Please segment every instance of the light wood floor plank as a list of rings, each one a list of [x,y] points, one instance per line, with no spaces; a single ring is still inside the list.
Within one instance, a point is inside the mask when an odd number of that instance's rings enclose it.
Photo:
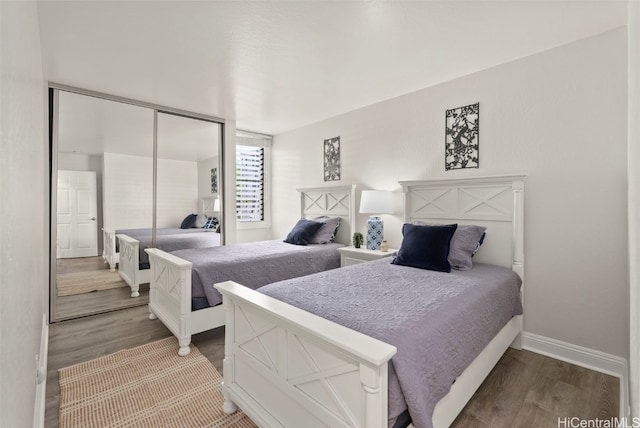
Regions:
[[[618,415],[618,411],[620,399],[619,394],[619,383],[617,378],[603,374],[597,373],[592,392],[590,405],[589,406],[591,410],[589,417],[592,419],[607,419],[611,417],[611,415]]]

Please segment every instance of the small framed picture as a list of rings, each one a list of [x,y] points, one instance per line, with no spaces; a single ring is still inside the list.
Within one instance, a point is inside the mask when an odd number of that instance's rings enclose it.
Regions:
[[[212,168],[211,171],[211,193],[213,194],[218,193],[218,187],[217,172],[217,168]]]
[[[340,168],[340,137],[333,138],[324,140],[324,181],[336,181],[340,180],[341,171]]]
[[[449,170],[467,168],[479,168],[479,103],[475,103],[467,106],[446,110],[445,143],[445,169]]]

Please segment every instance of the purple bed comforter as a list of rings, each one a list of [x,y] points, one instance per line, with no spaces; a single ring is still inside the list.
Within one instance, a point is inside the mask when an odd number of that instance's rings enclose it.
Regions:
[[[156,244],[155,248],[168,252],[184,249],[204,248],[216,246],[220,246],[220,234],[211,229],[193,228],[188,229],[174,228],[158,228],[156,231]],[[139,241],[139,262],[142,268],[148,268],[149,259],[147,253],[143,250],[146,248],[152,248],[152,240],[151,229],[125,229],[116,231],[117,234],[124,234]]]
[[[431,428],[433,410],[438,401],[447,394],[454,381],[511,318],[522,313],[519,289],[521,284],[520,278],[511,269],[485,264],[475,264],[471,270],[443,273],[390,264],[391,259],[387,258],[260,287],[258,291],[397,347],[397,353],[389,363],[389,427],[407,407],[415,428]]]
[[[192,274],[192,298],[206,297],[210,307],[222,303],[222,295],[212,286],[216,283],[231,280],[254,289],[270,283],[320,272],[340,267],[340,254],[336,249],[344,245],[335,243],[303,246],[286,243],[279,240],[269,240],[217,247],[175,251],[171,254],[193,263]]]

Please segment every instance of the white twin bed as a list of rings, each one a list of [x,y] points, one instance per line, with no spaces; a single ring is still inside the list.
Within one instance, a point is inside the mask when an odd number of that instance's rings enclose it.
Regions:
[[[219,278],[215,281],[237,280],[246,276],[246,271],[252,268],[251,264],[260,260],[242,259],[236,266],[214,266],[197,265],[173,254],[155,248],[144,250],[149,254],[150,266],[150,290],[149,301],[150,319],[160,319],[171,332],[179,339],[179,355],[187,355],[190,351],[191,335],[225,325],[225,313],[222,305],[213,306],[197,310],[192,310],[192,293],[194,281],[204,275]],[[298,189],[301,205],[301,217],[308,218],[323,216],[340,218],[340,224],[337,230],[334,242],[348,246],[355,229],[355,186],[333,186],[328,187]],[[339,266],[339,255],[336,244],[320,244],[306,247],[289,244],[280,245],[290,247],[290,252],[277,254],[269,258],[270,249],[262,253],[267,263],[264,267],[264,276],[270,270],[277,278],[279,271],[283,276],[278,279],[287,279]],[[309,247],[327,247],[326,251],[333,253],[333,264],[314,264],[314,260],[305,263],[296,270],[286,272],[297,252],[305,252],[317,250]],[[230,265],[235,262],[232,255],[250,251],[255,247],[267,245],[271,241],[263,241],[201,250],[208,253],[212,259],[218,258],[226,261]],[[267,284],[261,277],[252,287]],[[207,286],[215,292],[213,282]],[[219,276],[215,269],[221,270]],[[185,254],[180,250],[177,254]]]
[[[216,307],[216,323],[225,325],[224,392],[225,396],[224,411],[232,414],[239,406],[258,426],[281,427],[353,427],[382,428],[388,426],[389,363],[396,353],[396,347],[233,282],[229,281],[214,285],[223,294],[225,319]],[[405,222],[474,224],[487,227],[485,243],[474,258],[474,265],[481,262],[511,268],[524,282],[524,233],[523,222],[524,176],[500,176],[483,178],[400,182],[404,192]],[[432,413],[431,422],[434,427],[446,427],[450,425],[509,346],[520,348],[523,315],[516,315],[511,318],[457,377],[446,395],[438,401]],[[187,266],[177,288],[187,290]],[[305,278],[319,277],[331,279],[333,271]],[[306,279],[284,282],[298,284]],[[364,269],[360,266],[338,269]]]

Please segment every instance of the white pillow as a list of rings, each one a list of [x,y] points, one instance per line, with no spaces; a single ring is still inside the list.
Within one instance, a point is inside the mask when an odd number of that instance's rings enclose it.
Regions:
[[[208,217],[204,214],[198,214],[195,221],[194,226],[196,228],[203,228],[206,224],[208,220]]]

